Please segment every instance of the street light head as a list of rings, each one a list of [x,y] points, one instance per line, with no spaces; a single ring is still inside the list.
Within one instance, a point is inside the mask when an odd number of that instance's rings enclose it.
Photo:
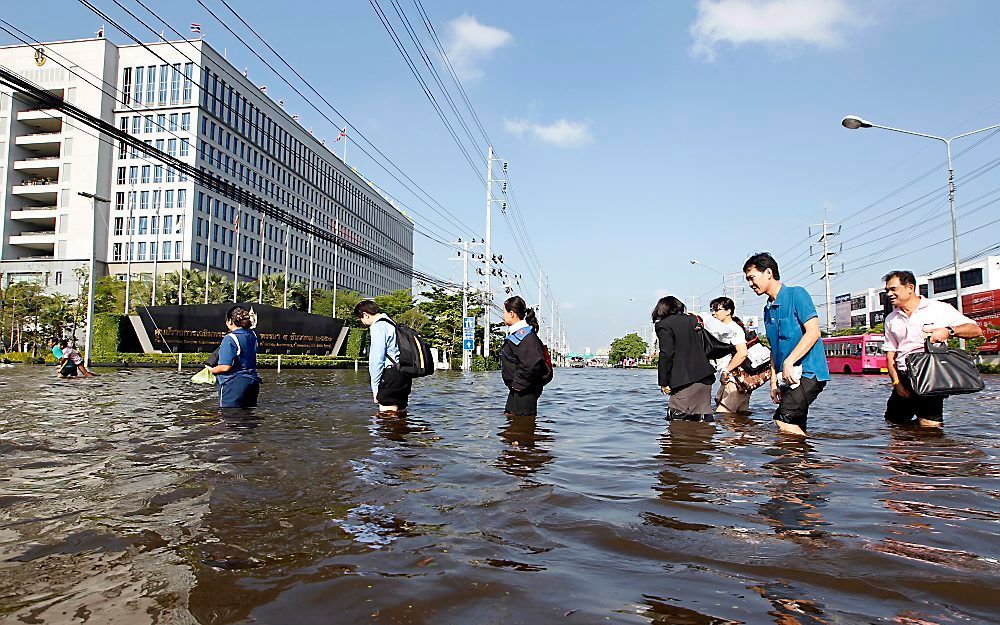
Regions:
[[[841,123],[846,129],[853,129],[868,128],[873,127],[871,123],[857,116],[849,115],[844,117]]]

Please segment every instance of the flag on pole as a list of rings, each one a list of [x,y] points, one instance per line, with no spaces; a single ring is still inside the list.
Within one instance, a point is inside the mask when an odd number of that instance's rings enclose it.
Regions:
[[[343,128],[338,136],[334,142],[339,141],[343,138],[346,138],[346,128],[347,127]]]
[[[201,26],[199,23],[191,23],[190,28],[191,32],[195,34],[200,34],[202,33]]]

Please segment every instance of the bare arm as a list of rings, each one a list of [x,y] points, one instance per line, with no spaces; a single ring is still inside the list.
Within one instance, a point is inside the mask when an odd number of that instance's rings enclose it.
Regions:
[[[726,371],[730,373],[740,367],[747,358],[748,350],[746,343],[734,345],[736,351],[726,368]]]
[[[981,337],[983,333],[981,327],[975,323],[964,323],[964,324],[953,326],[956,336],[965,339],[972,339]],[[931,335],[931,340],[937,342],[946,342],[951,336],[947,327],[934,329]]]
[[[792,365],[805,357],[821,337],[820,325],[817,317],[813,317],[804,323],[804,334],[783,364],[783,368]]]

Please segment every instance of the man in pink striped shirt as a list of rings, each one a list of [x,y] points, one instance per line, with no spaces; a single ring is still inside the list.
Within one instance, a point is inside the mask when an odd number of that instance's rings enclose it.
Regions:
[[[961,314],[956,308],[944,302],[923,297],[916,293],[916,279],[911,271],[892,271],[884,277],[887,296],[894,309],[885,319],[884,327],[885,341],[883,348],[887,353],[887,369],[893,385],[893,390],[888,400],[885,416],[886,421],[899,424],[909,424],[915,420],[922,427],[941,427],[943,419],[943,397],[921,397],[915,394],[907,379],[899,374],[906,369],[905,359],[908,354],[925,351],[924,342],[928,335],[932,342],[945,342],[956,337],[969,339],[981,336],[983,331],[975,322]]]

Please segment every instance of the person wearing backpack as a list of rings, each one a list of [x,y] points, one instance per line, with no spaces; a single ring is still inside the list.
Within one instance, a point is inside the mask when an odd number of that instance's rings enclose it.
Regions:
[[[660,298],[651,315],[659,342],[658,381],[661,392],[670,396],[667,420],[679,419],[712,422],[711,390],[715,379],[715,372],[706,353],[705,331],[696,315],[685,314],[685,305],[674,296]]]
[[[552,372],[546,348],[538,335],[539,326],[534,310],[527,307],[525,301],[519,296],[512,296],[503,303],[503,321],[508,327],[508,334],[500,350],[502,378],[509,390],[505,408],[505,414],[516,416],[535,416],[537,412],[537,402],[546,383],[551,380]]]
[[[354,309],[354,314],[370,332],[369,367],[373,400],[378,407],[380,413],[404,413],[408,404],[408,399],[412,389],[412,377],[400,371],[400,350],[397,340],[396,324],[383,312],[376,302],[367,299],[358,303]]]

